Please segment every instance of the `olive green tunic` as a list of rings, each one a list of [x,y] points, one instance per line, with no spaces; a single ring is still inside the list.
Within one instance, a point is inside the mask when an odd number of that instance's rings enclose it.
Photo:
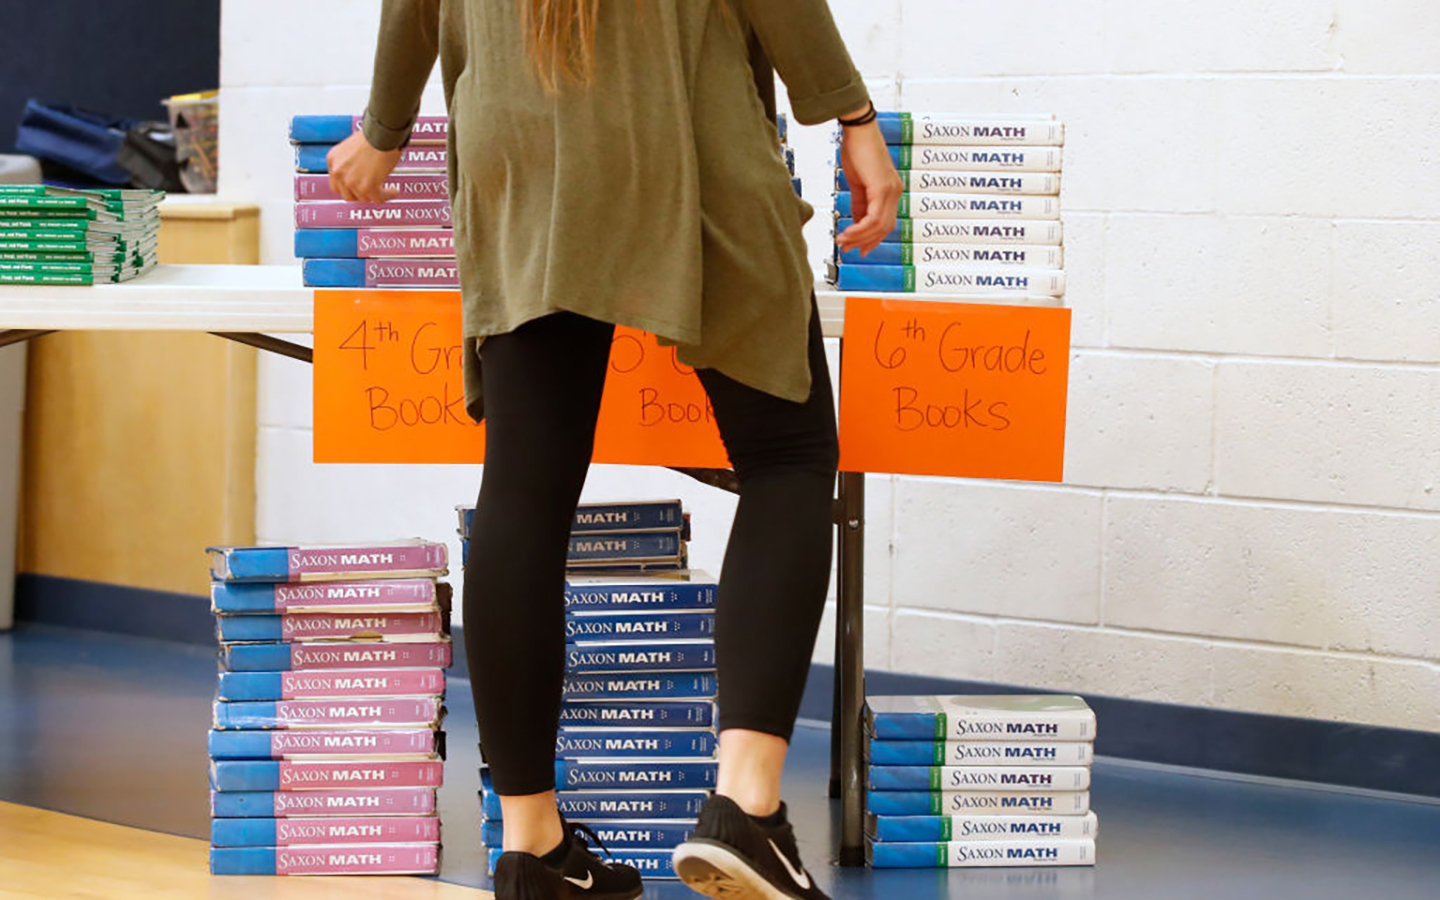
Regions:
[[[392,149],[405,142],[438,53],[449,112],[450,183],[463,299],[467,409],[477,420],[482,417],[477,342],[559,310],[653,332],[690,366],[714,368],[745,384],[796,402],[806,399],[810,380],[805,349],[813,279],[800,228],[814,211],[794,194],[761,93],[773,89],[772,63],[788,87],[793,115],[802,124],[820,123],[864,106],[869,98],[823,0],[600,0],[593,86],[546,94],[533,73],[521,27],[520,0],[385,0],[365,135],[376,148]]]

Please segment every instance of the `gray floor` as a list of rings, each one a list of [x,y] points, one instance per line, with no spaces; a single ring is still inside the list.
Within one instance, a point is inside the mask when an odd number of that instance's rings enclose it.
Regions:
[[[1315,898],[1397,900],[1440,897],[1440,803],[1342,792],[1309,785],[1266,783],[1208,773],[1167,770],[1114,760],[1096,761],[1093,799],[1102,826],[1096,869],[1064,869],[867,871],[824,866],[836,839],[835,805],[823,796],[828,770],[828,731],[808,726],[797,732],[786,789],[815,879],[839,900],[951,897],[984,898],[1096,898],[1146,900]],[[213,653],[201,647],[61,630],[29,628],[0,637],[0,799],[184,836],[207,837],[205,738],[216,671]],[[450,756],[441,800],[445,827],[444,881],[486,887],[478,831],[476,737],[467,684],[454,683],[449,702]],[[656,883],[646,891],[650,898],[694,897],[680,885]]]

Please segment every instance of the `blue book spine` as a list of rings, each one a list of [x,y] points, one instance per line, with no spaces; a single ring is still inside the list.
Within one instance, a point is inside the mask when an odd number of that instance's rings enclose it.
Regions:
[[[229,582],[287,582],[290,576],[289,548],[282,547],[268,548],[253,547],[232,549],[226,553],[225,564],[228,576],[223,579]],[[221,551],[212,551],[212,555]]]
[[[845,251],[837,251],[836,261],[844,265],[875,265],[888,266],[909,265],[913,259],[912,245],[895,242],[882,242],[867,255],[862,255],[858,248]]]
[[[882,239],[882,243],[908,243],[911,239],[907,232],[910,224],[904,219],[897,221],[896,227]],[[835,234],[840,234],[854,224],[853,219],[846,215],[844,216],[837,216],[835,226]]]
[[[670,850],[687,840],[693,835],[696,825],[694,821],[678,820],[673,822],[642,820],[635,821],[616,820],[586,823],[595,833],[604,847],[610,850],[643,849],[661,849]],[[481,825],[481,842],[489,848],[503,847],[503,822],[486,820]]]
[[[838,275],[836,281],[837,288],[842,291],[897,292],[911,293],[915,292],[916,270],[909,266],[865,265],[853,266],[840,264],[837,268]]]
[[[269,642],[283,640],[283,621],[281,615],[225,615],[217,617],[217,636],[221,642]]]
[[[565,700],[577,701],[592,700],[686,700],[713,698],[717,694],[718,681],[715,675],[708,673],[686,673],[666,674],[662,673],[568,674],[563,682],[563,696]]]
[[[638,640],[680,640],[713,639],[715,620],[713,612],[655,612],[645,613],[599,614],[568,612],[565,625],[567,641]]]
[[[714,705],[710,700],[669,702],[664,701],[608,702],[562,702],[560,720],[561,726],[609,727],[622,728],[649,727],[708,728],[714,724]]]
[[[642,671],[714,671],[716,663],[713,641],[690,642],[614,643],[571,643],[566,645],[566,670],[570,673],[588,673]]]
[[[285,643],[259,643],[255,644],[235,644],[224,647],[222,653],[223,662],[229,670],[240,672],[272,672],[289,671],[292,667],[292,645]]]
[[[883,740],[873,739],[868,742],[867,759],[872,765],[897,766],[932,766],[945,764],[946,745],[943,741],[925,740]]]
[[[354,258],[358,256],[359,238],[357,229],[296,229],[294,239],[294,255],[299,258]]]
[[[280,789],[281,763],[277,761],[245,760],[220,760],[210,762],[211,787],[218,792],[238,791],[243,792],[263,792],[274,791]]]
[[[910,145],[887,144],[887,149],[891,157],[893,165],[899,170],[909,169],[913,158]],[[835,154],[835,164],[838,168],[841,164],[841,149],[837,144]]]
[[[216,730],[250,729],[272,729],[280,727],[276,702],[221,702],[214,704],[214,724]]]
[[[878,816],[927,816],[943,814],[943,796],[940,792],[922,791],[872,791],[867,791],[866,810]]]
[[[283,680],[280,672],[221,672],[218,678],[218,698],[227,701],[277,701],[283,699]]]
[[[212,848],[209,855],[210,871],[212,875],[274,875],[276,871],[276,850],[272,847],[233,847],[231,848]]]
[[[211,792],[211,813],[214,818],[274,818],[276,813],[274,792]]]
[[[211,843],[213,847],[271,847],[276,846],[277,820],[272,818],[217,818],[212,821]]]
[[[566,791],[556,792],[558,810],[569,820],[583,821],[627,819],[695,819],[710,795],[708,791],[673,790],[629,791]],[[499,796],[489,788],[488,780],[482,773],[482,811],[486,819],[496,821],[502,820]]]
[[[666,579],[624,581],[611,583],[589,582],[582,578],[573,578],[568,581],[565,591],[566,610],[593,612],[705,609],[714,609],[718,587],[715,583],[674,581]]]
[[[291,118],[289,137],[291,142],[303,144],[335,144],[347,139],[355,131],[354,118],[348,115],[296,115]]]
[[[208,737],[207,746],[210,757],[214,759],[255,759],[266,760],[274,758],[270,731],[225,731],[211,730]]]
[[[606,861],[630,866],[638,870],[642,878],[652,880],[677,880],[672,861],[672,849],[633,849],[621,850],[617,848],[606,856]],[[489,874],[493,875],[502,851],[500,847],[492,847],[488,854],[488,866]]]
[[[673,557],[680,555],[682,544],[678,532],[668,533],[572,535],[569,540],[568,559],[573,562],[581,561],[590,562],[601,560],[637,560]]]
[[[211,593],[212,611],[222,614],[237,614],[276,613],[275,601],[276,589],[274,584],[252,583],[233,583],[217,582],[212,584]]]
[[[682,504],[678,499],[665,501],[605,504],[588,504],[577,509],[571,531],[577,533],[665,529],[682,527],[684,518]]]
[[[713,761],[673,762],[589,760],[560,759],[555,762],[556,790],[711,789],[715,787],[718,763]]]
[[[932,842],[949,841],[952,833],[950,816],[932,815],[900,816],[887,816],[866,812],[866,835],[878,841],[903,842]]]
[[[884,740],[923,740],[932,741],[945,739],[947,718],[944,714],[922,712],[900,713],[877,712],[872,714],[869,721],[872,737]]]
[[[322,287],[366,287],[367,261],[362,259],[326,259],[306,258],[302,264],[302,275],[305,286]]]
[[[332,144],[300,144],[295,146],[295,163],[296,171],[300,173],[323,174],[328,172],[328,153],[333,146]]]
[[[638,730],[576,729],[561,727],[557,733],[556,758],[636,758],[657,759],[681,757],[690,758],[713,758],[717,747],[717,739],[713,731],[691,730]]]

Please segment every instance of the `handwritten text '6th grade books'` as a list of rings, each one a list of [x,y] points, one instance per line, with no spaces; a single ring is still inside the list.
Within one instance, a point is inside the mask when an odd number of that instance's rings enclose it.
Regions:
[[[678,499],[582,504],[572,522],[565,590],[566,669],[555,763],[556,800],[567,819],[588,826],[616,860],[635,866],[646,878],[675,878],[670,853],[693,832],[699,810],[717,781],[716,763],[714,621],[717,584],[705,574],[684,568],[691,521]],[[482,772],[482,835],[493,865],[503,845],[502,811],[486,770]],[[477,510],[457,506],[460,534],[467,549]]]
[[[446,289],[459,287],[459,275],[455,260],[449,190],[448,118],[441,116],[419,116],[408,146],[402,150],[399,162],[384,187],[396,196],[386,203],[347,202],[330,186],[328,154],[333,147],[360,128],[360,117],[345,115],[302,115],[291,118],[289,134],[295,161],[294,196],[295,256],[302,260],[302,273],[306,286],[397,289],[410,288]],[[794,154],[785,141],[787,128],[783,116],[777,125],[777,148],[788,168],[797,194],[802,188],[795,175]]]
[[[449,571],[445,545],[411,539],[374,545],[211,548],[212,610],[216,613],[221,665],[209,739],[212,828],[210,863],[213,874],[436,874],[439,865],[440,828],[435,792],[443,780],[445,671],[453,657],[450,635],[451,592],[438,579]]]
[[[882,112],[878,120],[904,186],[896,229],[879,248],[867,254],[836,247],[828,278],[839,290],[872,293],[929,293],[1002,302],[1006,298],[1061,298],[1066,288],[1060,219],[1064,125],[1050,117],[1039,117]],[[850,185],[837,157],[834,203],[836,236],[850,226],[855,218]]]
[[[866,706],[867,752],[867,859],[876,867],[1093,866],[1098,822],[1089,805],[1096,717],[1081,698],[1067,695],[1013,695],[1009,696],[889,696],[868,698]]]

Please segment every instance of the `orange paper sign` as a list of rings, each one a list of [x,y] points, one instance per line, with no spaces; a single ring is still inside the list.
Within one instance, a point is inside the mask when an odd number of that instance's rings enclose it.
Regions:
[[[325,463],[481,463],[484,459],[484,427],[472,422],[464,410],[463,351],[459,292],[452,291],[317,290],[315,310],[314,397],[314,461]],[[661,348],[651,334],[617,327],[598,424],[593,458],[596,462],[721,468],[729,465],[704,389],[691,369],[679,364],[672,348]]]
[[[843,470],[1041,481],[1062,480],[1071,315],[1069,309],[947,303],[934,301],[849,298],[846,307],[840,400],[841,466]]]

